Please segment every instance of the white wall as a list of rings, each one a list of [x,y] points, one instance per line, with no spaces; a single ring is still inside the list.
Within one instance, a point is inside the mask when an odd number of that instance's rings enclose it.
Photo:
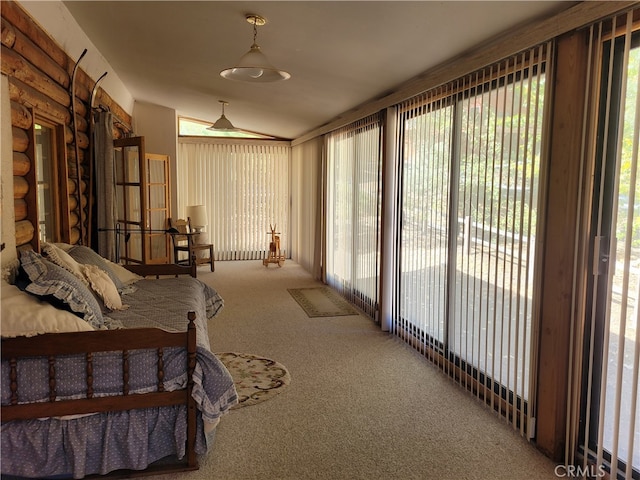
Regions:
[[[136,136],[145,136],[145,148],[147,152],[157,154],[169,155],[170,159],[170,167],[171,185],[170,189],[171,201],[171,208],[172,216],[177,210],[177,195],[176,191],[177,167],[177,115],[175,110],[170,108],[148,103],[136,101],[134,105],[133,114],[133,129]]]
[[[105,72],[109,72],[100,85],[109,95],[118,104],[130,115],[133,110],[134,98],[109,64],[79,26],[64,4],[58,0],[51,0],[47,1],[21,1],[20,5],[61,47],[70,56],[73,61],[77,61],[85,48],[87,52],[78,66],[95,81]]]

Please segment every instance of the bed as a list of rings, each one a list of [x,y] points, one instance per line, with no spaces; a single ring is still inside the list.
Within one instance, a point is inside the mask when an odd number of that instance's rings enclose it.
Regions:
[[[197,279],[193,268],[174,266],[139,266],[134,274],[103,260],[86,247],[76,248],[74,262],[62,267],[74,253],[73,248],[49,247],[50,254],[22,253],[20,269],[13,282],[3,280],[2,365],[0,382],[2,411],[1,449],[3,477],[49,478],[81,478],[93,475],[123,476],[198,469],[197,456],[210,450],[218,421],[238,400],[229,372],[211,351],[206,322],[220,311],[224,302],[213,289]],[[74,279],[73,269],[111,277],[119,299],[112,292],[100,295],[101,284],[86,277],[95,301],[85,298],[87,305],[68,292],[83,289]],[[31,308],[18,308],[15,299],[37,303],[46,313],[27,314]],[[8,317],[24,321],[29,325],[20,333]],[[49,325],[52,309],[64,318]],[[65,298],[50,298],[53,282],[57,297]]]

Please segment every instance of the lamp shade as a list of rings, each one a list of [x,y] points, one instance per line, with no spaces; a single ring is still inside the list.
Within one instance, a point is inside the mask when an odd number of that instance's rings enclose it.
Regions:
[[[222,113],[220,118],[211,126],[207,128],[207,130],[220,131],[233,131],[237,130],[231,122],[227,118],[225,115],[225,105],[229,104],[224,100],[219,100],[222,106]]]
[[[190,219],[190,223],[192,227],[202,227],[208,225],[206,205],[193,205],[186,207],[186,216]]]
[[[251,47],[250,51],[243,55],[236,66],[224,70],[219,74],[226,79],[248,82],[271,82],[289,79],[291,75],[287,72],[275,68],[268,60],[258,45],[254,43]]]

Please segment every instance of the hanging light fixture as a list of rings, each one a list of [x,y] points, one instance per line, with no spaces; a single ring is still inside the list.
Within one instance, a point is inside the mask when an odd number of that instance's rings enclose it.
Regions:
[[[289,79],[291,75],[287,72],[278,69],[272,65],[256,43],[257,30],[257,26],[262,26],[266,24],[266,19],[258,15],[252,14],[247,14],[246,17],[247,22],[253,24],[253,43],[247,53],[242,56],[235,67],[227,68],[219,73],[223,78],[247,82],[272,82]]]
[[[233,131],[238,130],[233,125],[226,117],[224,111],[225,106],[229,103],[223,100],[218,100],[222,105],[222,113],[220,118],[211,126],[206,129],[211,130],[218,131],[222,130],[227,131]]]

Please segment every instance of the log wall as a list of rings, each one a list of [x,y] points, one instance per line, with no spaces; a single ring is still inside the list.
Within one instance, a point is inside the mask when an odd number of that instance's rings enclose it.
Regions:
[[[74,134],[72,111],[71,76],[77,59],[72,59],[16,2],[3,0],[0,13],[1,22],[0,43],[1,72],[8,77],[13,143],[14,206],[16,219],[16,245],[20,248],[30,247],[39,250],[35,173],[34,119],[40,118],[58,126],[58,191],[59,241],[87,244],[89,230],[89,208],[96,200],[89,197],[90,171],[89,164],[91,143],[90,134],[90,96],[96,80],[91,78],[79,67],[76,74],[75,91],[77,138]],[[99,87],[94,103],[110,110],[121,120],[114,129],[114,138],[125,136],[131,131],[131,117]],[[76,162],[76,143],[79,159],[79,173]]]

